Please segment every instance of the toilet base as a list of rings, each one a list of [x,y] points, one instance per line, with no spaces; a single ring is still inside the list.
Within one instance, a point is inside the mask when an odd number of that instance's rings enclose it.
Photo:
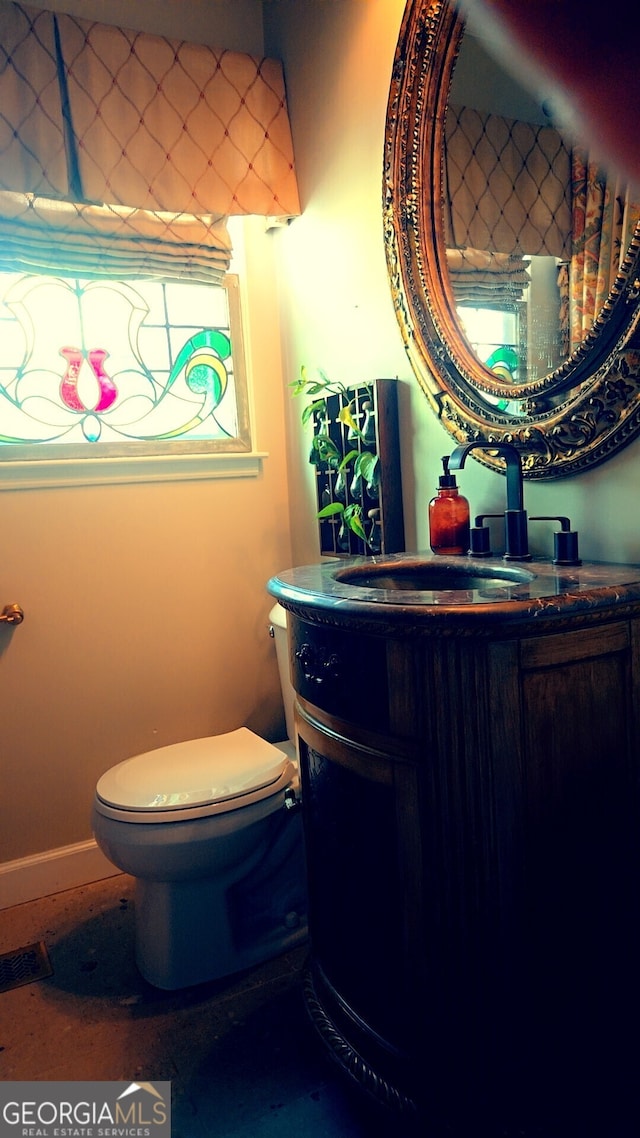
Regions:
[[[212,903],[207,920],[200,915],[200,904],[212,901],[202,883],[180,885],[181,896],[176,899],[176,885],[140,881],[136,882],[136,964],[143,978],[155,987],[166,990],[176,990],[223,978],[259,964],[301,944],[308,938],[306,920],[292,910],[286,916],[294,927],[287,927],[282,923],[259,941],[236,947],[221,935],[221,925]],[[195,916],[185,920],[185,907],[191,908],[188,893],[195,893]]]
[[[136,937],[136,962],[141,975],[156,988],[175,990],[222,978],[254,966],[304,943],[307,938],[306,876],[302,846],[301,816],[290,817],[283,811],[280,833],[265,858],[242,879],[225,888],[218,879],[208,880],[161,882],[137,878],[135,905]]]

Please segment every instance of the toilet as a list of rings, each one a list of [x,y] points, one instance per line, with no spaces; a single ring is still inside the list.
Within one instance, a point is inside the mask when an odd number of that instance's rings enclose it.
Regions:
[[[135,911],[136,963],[144,978],[158,988],[173,990],[218,979],[253,966],[302,943],[307,937],[306,881],[293,714],[293,691],[290,685],[285,611],[277,603],[269,614],[270,630],[274,637],[283,692],[288,739],[272,745],[244,727],[224,734],[173,744],[126,759],[104,773],[97,783],[92,812],[92,827],[97,844],[112,863],[136,879]]]

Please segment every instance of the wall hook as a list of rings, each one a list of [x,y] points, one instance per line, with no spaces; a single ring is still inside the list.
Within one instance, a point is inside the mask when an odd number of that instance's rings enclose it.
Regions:
[[[0,615],[0,623],[5,623],[11,625],[17,625],[23,622],[24,618],[24,613],[20,605],[14,603],[12,604],[5,605]]]

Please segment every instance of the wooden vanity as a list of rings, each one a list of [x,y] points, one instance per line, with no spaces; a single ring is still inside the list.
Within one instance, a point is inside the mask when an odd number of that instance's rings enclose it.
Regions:
[[[311,953],[304,991],[308,1012],[333,1057],[363,1091],[426,1134],[425,1123],[463,1129],[471,1121],[526,1128],[622,1108],[634,1099],[637,1067],[640,882],[640,567],[590,564],[565,569],[534,560],[521,581],[494,579],[483,561],[483,577],[456,591],[377,588],[370,574],[345,580],[346,561],[290,570],[271,580],[269,590],[288,611],[292,677],[296,694],[310,897]],[[383,561],[392,574],[432,560],[401,555]]]

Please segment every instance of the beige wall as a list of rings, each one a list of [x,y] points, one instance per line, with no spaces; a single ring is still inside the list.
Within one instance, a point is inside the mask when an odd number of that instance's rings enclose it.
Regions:
[[[0,639],[1,713],[0,862],[89,837],[88,814],[96,777],[121,757],[153,746],[246,723],[274,739],[282,725],[272,642],[265,636],[270,603],[263,584],[277,569],[318,559],[307,440],[299,428],[299,410],[285,389],[305,362],[347,383],[396,374],[401,382],[403,480],[408,548],[427,548],[427,505],[450,440],[426,405],[406,361],[387,282],[381,215],[382,153],[388,84],[404,0],[267,0],[264,6],[266,51],[284,58],[304,214],[287,228],[268,235],[255,223],[247,275],[250,295],[249,352],[254,389],[256,446],[269,452],[259,479],[0,493],[0,602],[19,601],[27,614],[24,625]],[[568,513],[580,531],[583,557],[640,562],[640,442],[635,442],[617,457],[581,478],[526,486],[529,513]],[[108,0],[53,0],[47,5],[125,23],[129,14],[168,34],[220,41],[226,18],[238,49],[255,50],[263,29],[253,22],[257,1],[140,0],[134,5]],[[504,479],[470,462],[459,480],[476,513],[503,508]]]
[[[201,734],[216,733],[245,724],[272,739],[283,737],[283,724],[274,647],[267,630],[271,603],[264,586],[270,575],[291,563],[282,381],[272,239],[259,221],[251,223],[244,280],[251,311],[245,326],[253,393],[255,450],[269,452],[258,477],[0,492],[0,605],[17,600],[25,610],[25,623],[11,632],[0,628],[0,863],[88,839],[91,800],[97,777],[117,761],[135,752]],[[103,19],[126,5],[83,2],[57,5]],[[142,0],[128,10],[154,17],[161,6],[153,0]],[[247,50],[263,42],[259,7],[258,24]],[[179,8],[204,17],[206,5],[196,3]],[[237,6],[215,0],[216,16]],[[246,33],[250,6],[242,3]]]
[[[415,543],[412,449],[417,417],[411,406],[414,395],[394,314],[387,279],[382,232],[382,153],[387,93],[404,0],[333,0],[329,3],[306,0],[273,0],[265,5],[265,48],[283,59],[303,212],[281,236],[279,247],[283,312],[282,323],[286,382],[298,377],[301,364],[321,368],[332,378],[351,384],[377,377],[400,377],[403,414],[403,468],[409,543]],[[289,400],[288,410],[291,441],[293,552],[297,564],[318,560],[318,542],[314,516],[312,471],[308,463],[309,439],[300,432],[298,402]]]
[[[286,300],[283,319],[286,378],[295,378],[302,363],[320,367],[345,384],[378,376],[398,376],[402,384],[403,481],[408,548],[428,549],[427,505],[440,473],[440,456],[452,450],[452,441],[429,409],[408,366],[393,310],[386,272],[382,226],[382,153],[387,96],[393,56],[405,0],[270,0],[265,5],[265,44],[269,54],[280,54],[284,61],[304,215],[290,226],[281,245],[281,269]],[[640,441],[636,441],[605,464],[579,477],[526,485],[525,497],[529,514],[568,514],[579,531],[582,557],[620,562],[640,561]],[[317,542],[311,512],[311,480],[307,460],[308,441],[301,442],[296,409],[290,406],[294,558],[298,564],[317,558]],[[459,480],[475,514],[504,509],[504,479],[470,460]],[[532,550],[550,555],[552,537],[541,527],[532,531]]]
[[[0,629],[1,725],[0,862],[89,838],[89,810],[96,779],[105,769],[130,754],[197,735],[212,734],[245,724],[271,739],[283,737],[282,713],[273,642],[268,635],[270,600],[264,588],[268,577],[291,562],[281,371],[270,242],[258,222],[247,269],[252,315],[246,326],[254,392],[255,448],[269,453],[257,478],[0,492],[0,530],[3,534],[0,568],[0,602],[20,602],[26,614],[24,623],[9,633]]]
[[[93,19],[118,26],[146,31],[176,39],[224,47],[257,55],[263,55],[262,0],[42,0],[29,6],[72,14],[89,20]]]

